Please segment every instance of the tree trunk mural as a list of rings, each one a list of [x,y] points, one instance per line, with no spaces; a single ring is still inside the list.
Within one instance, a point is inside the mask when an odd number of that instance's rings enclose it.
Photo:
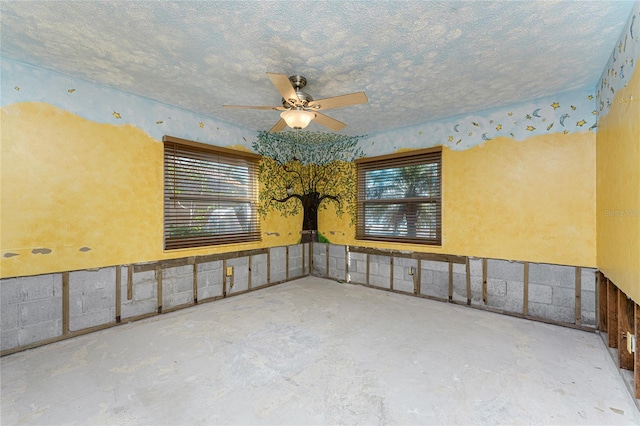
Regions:
[[[332,203],[336,210],[336,215],[341,216],[346,210],[354,221],[355,215],[355,168],[352,161],[362,156],[362,152],[357,146],[358,136],[349,136],[326,133],[297,131],[274,133],[260,132],[257,140],[253,145],[254,150],[264,156],[259,169],[261,186],[258,210],[263,217],[270,211],[278,211],[284,217],[297,215],[301,208],[303,213],[301,242],[318,241],[318,212]]]

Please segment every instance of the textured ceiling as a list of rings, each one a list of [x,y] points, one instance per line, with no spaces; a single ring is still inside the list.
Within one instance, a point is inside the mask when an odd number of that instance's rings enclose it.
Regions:
[[[1,2],[1,52],[2,56],[190,110],[250,129],[267,130],[279,119],[276,111],[224,110],[222,104],[279,105],[280,97],[264,72],[304,75],[309,82],[305,90],[317,99],[365,90],[370,103],[326,111],[329,115],[348,124],[341,134],[370,134],[487,109],[505,106],[575,89],[594,88],[633,7],[633,1],[413,1],[391,2],[368,1],[294,2],[253,1],[197,2],[73,2],[67,1]],[[327,130],[313,123],[308,130]]]

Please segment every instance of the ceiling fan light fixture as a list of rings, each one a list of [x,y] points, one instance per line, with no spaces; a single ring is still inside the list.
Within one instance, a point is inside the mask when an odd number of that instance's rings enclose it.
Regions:
[[[294,129],[304,129],[315,118],[316,114],[312,112],[307,111],[300,109],[291,109],[281,113],[281,118],[285,120],[286,124],[290,127]]]

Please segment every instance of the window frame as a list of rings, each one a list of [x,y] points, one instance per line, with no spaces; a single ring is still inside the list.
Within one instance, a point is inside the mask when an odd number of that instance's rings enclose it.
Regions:
[[[366,157],[355,160],[357,172],[357,201],[356,240],[364,240],[396,243],[419,244],[437,246],[442,246],[442,146],[416,150],[373,157]],[[378,170],[385,170],[396,169],[425,164],[437,164],[437,194],[429,196],[423,196],[407,198],[403,197],[399,198],[384,197],[367,199],[365,193],[367,186],[367,173]],[[383,204],[393,205],[404,204],[431,205],[435,206],[435,234],[434,238],[403,235],[396,233],[392,235],[381,235],[366,225],[366,217],[367,205],[380,208]]]
[[[216,246],[226,244],[257,242],[261,240],[258,212],[258,172],[261,155],[230,149],[165,135],[163,139],[163,246],[165,251]],[[243,194],[224,193],[222,184],[216,191],[215,185],[207,188],[210,192],[205,189],[188,191],[198,179],[211,180],[215,174],[223,174],[225,168],[237,168],[241,172],[245,166],[247,170],[247,184],[241,187]],[[242,206],[249,205],[247,220],[240,219],[237,212],[234,220],[226,216],[222,223],[212,220],[215,210],[210,210],[213,203]],[[204,162],[208,165],[203,176],[196,179],[184,176],[197,169],[192,163]],[[186,214],[176,211],[176,206],[180,204],[196,206],[200,209],[206,208],[206,213],[201,211],[198,217],[193,216],[199,213],[190,212]],[[177,236],[171,236],[175,229],[184,224],[189,219],[189,225],[183,228],[200,228],[195,231],[186,229],[184,234]],[[228,232],[215,233],[206,229],[218,226],[227,226]],[[178,182],[187,190],[183,195],[178,189]],[[181,168],[177,167],[180,159],[186,165]],[[247,228],[241,231],[236,227]],[[243,173],[236,176],[241,177]]]

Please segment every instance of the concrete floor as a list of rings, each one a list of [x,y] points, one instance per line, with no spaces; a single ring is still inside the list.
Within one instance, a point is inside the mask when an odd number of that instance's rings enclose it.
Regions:
[[[508,317],[458,306],[310,277],[277,286],[125,325],[1,358],[1,424],[147,424],[151,425],[238,424],[640,424],[640,416],[600,338],[595,334]]]

